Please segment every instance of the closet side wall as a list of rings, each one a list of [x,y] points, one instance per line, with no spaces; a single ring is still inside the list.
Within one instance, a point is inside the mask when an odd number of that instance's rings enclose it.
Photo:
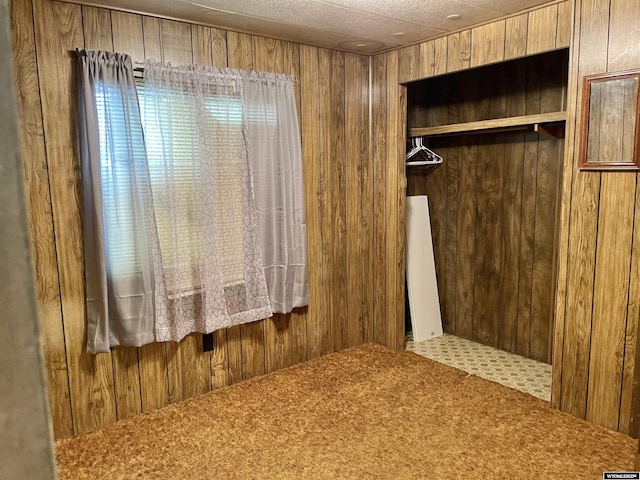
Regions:
[[[378,233],[383,225],[373,212],[387,205],[385,180],[370,153],[370,58],[346,53],[147,16],[48,0],[17,0],[10,3],[22,151],[41,321],[42,340],[53,425],[57,439],[76,434],[214,389],[374,339],[395,348],[397,328],[386,325],[389,307],[386,292],[374,297],[374,284],[387,266],[379,264],[372,248],[387,250],[388,237]],[[129,53],[137,63],[148,57],[180,65],[193,63],[287,73],[294,75],[302,135],[308,234],[310,306],[295,313],[216,332],[214,352],[202,352],[201,335],[191,335],[181,343],[151,344],[140,348],[114,348],[111,353],[92,356],[85,353],[84,261],[82,247],[80,177],[76,136],[76,101],[75,48],[103,49]]]

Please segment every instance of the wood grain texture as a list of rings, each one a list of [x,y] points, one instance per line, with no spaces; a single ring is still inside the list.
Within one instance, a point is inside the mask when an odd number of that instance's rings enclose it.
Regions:
[[[526,54],[530,55],[556,48],[558,8],[557,3],[543,8],[529,12],[528,17],[527,46]]]
[[[409,194],[428,194],[430,201],[431,225],[442,316],[445,331],[528,356],[533,354],[549,363],[553,317],[558,206],[560,191],[562,140],[540,138],[538,134],[515,132],[474,135],[474,131],[464,131],[465,127],[475,128],[477,118],[499,119],[485,121],[508,124],[529,113],[540,120],[548,117],[534,112],[560,105],[566,80],[562,65],[567,59],[566,52],[555,52],[544,58],[524,59],[426,80],[409,85],[409,126],[424,122],[437,127],[410,128],[411,134],[445,131],[449,128],[468,135],[429,136],[430,146],[445,157],[445,164],[421,180],[419,172],[409,171]],[[547,116],[556,120],[566,118],[563,112]]]
[[[41,91],[43,122],[49,171],[49,180],[55,233],[67,362],[69,369],[69,386],[75,433],[91,430],[116,420],[112,363],[110,353],[104,353],[94,356],[85,353],[85,328],[86,324],[84,294],[84,263],[82,241],[79,159],[76,149],[76,97],[73,93],[76,84],[74,62],[67,51],[83,46],[81,6],[39,0],[34,2],[36,45],[38,56],[38,74],[41,81]]]
[[[464,164],[460,170],[460,183],[457,216],[457,233],[456,276],[457,280],[456,297],[456,314],[455,333],[466,338],[473,338],[473,317],[475,274],[476,213],[476,180],[477,160],[477,145],[473,137],[464,137],[462,141],[461,152],[459,158],[464,158]]]
[[[564,347],[566,320],[566,296],[568,281],[568,271],[569,231],[574,170],[574,147],[577,128],[576,121],[566,121],[565,134],[566,138],[563,168],[562,189],[560,203],[560,221],[559,226],[557,290],[555,300],[555,318],[552,363],[552,381],[551,404],[553,408],[561,409],[563,363],[564,359]],[[579,55],[575,54],[580,42],[580,22],[573,23],[575,18],[571,18],[572,29],[570,43],[572,47],[568,71],[567,102],[567,112],[569,120],[576,118],[579,99],[579,75],[577,74],[579,66]],[[572,14],[579,10],[581,6],[572,1]]]
[[[347,345],[352,346],[362,343],[364,336],[364,324],[363,299],[364,287],[362,283],[362,212],[362,182],[360,177],[362,170],[362,144],[363,139],[362,112],[360,105],[362,84],[361,77],[366,73],[362,71],[362,64],[358,56],[350,54],[345,54],[345,113],[346,185],[353,185],[359,187],[347,189],[346,208],[346,229],[350,233],[347,238],[347,250],[346,254],[347,264],[348,299],[347,306]]]
[[[302,127],[302,149],[304,182],[305,186],[307,234],[308,245],[322,245],[321,209],[320,156],[319,105],[319,66],[318,51],[317,47],[300,46],[300,69],[301,101],[306,107],[300,111]],[[310,300],[307,313],[307,358],[312,359],[320,357],[325,328],[323,309],[322,252],[317,248],[308,248],[308,261],[309,294]]]
[[[320,122],[321,134],[324,140],[321,144],[321,163],[323,246],[323,274],[325,287],[325,314],[331,325],[327,353],[342,349],[347,343],[346,316],[346,295],[342,289],[346,284],[345,258],[346,252],[344,241],[345,236],[344,155],[344,119],[340,117],[339,112],[344,102],[344,54],[330,50],[320,49],[319,53],[320,69]],[[330,293],[340,290],[344,293],[337,295]]]
[[[385,190],[387,194],[385,199],[386,221],[386,236],[385,240],[386,260],[387,323],[385,345],[395,349],[396,339],[401,333],[395,327],[397,310],[396,304],[399,300],[396,296],[398,283],[404,284],[404,278],[399,277],[397,267],[397,252],[402,242],[403,235],[398,235],[399,210],[396,196],[399,194],[398,161],[397,151],[400,140],[397,134],[402,117],[398,110],[399,93],[398,62],[398,50],[387,54],[386,66],[387,70],[386,98],[387,102],[386,121],[389,136],[386,143],[386,183]]]
[[[363,299],[363,341],[367,343],[373,341],[374,321],[374,281],[377,271],[374,265],[375,261],[374,248],[374,161],[372,153],[373,149],[372,114],[372,90],[373,80],[372,75],[373,61],[371,57],[360,57],[361,69],[361,99],[360,103],[361,133],[360,167],[361,193],[361,208],[362,216],[361,243]]]
[[[503,256],[501,240],[504,219],[500,216],[502,200],[503,166],[500,156],[501,138],[485,137],[479,140],[478,153],[478,162],[476,168],[476,201],[475,272],[473,335],[479,342],[497,347],[499,332],[499,320],[497,315],[500,310],[500,292],[502,261]]]
[[[416,80],[420,77],[421,65],[420,67],[421,55],[421,46],[417,44],[403,48],[398,51],[398,80],[400,83],[404,83]]]
[[[609,172],[602,174],[600,193],[593,302],[593,311],[591,337],[591,352],[589,360],[589,370],[586,419],[613,430],[618,428],[620,401],[622,386],[623,366],[630,280],[629,276],[631,259],[630,255],[633,236],[636,180],[635,175],[616,175]]]
[[[471,67],[479,66],[502,61],[505,56],[505,43],[506,21],[501,21],[489,23],[472,29],[471,34],[472,39],[471,46]]]
[[[634,438],[638,437],[638,428],[631,429],[631,419],[635,419],[636,428],[640,417],[640,391],[637,390],[638,384],[633,378],[640,378],[640,368],[634,359],[638,356],[637,337],[638,323],[640,319],[639,307],[640,291],[640,256],[638,252],[640,237],[640,214],[638,190],[636,184],[635,213],[631,259],[629,294],[627,309],[622,386],[618,429],[623,432],[629,432]],[[608,72],[640,67],[640,52],[635,48],[630,48],[630,45],[636,45],[640,38],[640,31],[636,28],[629,28],[630,25],[638,25],[640,21],[640,6],[637,2],[611,1],[610,23],[607,68]]]
[[[380,55],[373,58],[373,90],[372,100],[373,104],[372,133],[373,178],[374,198],[374,257],[376,263],[385,265],[386,260],[385,235],[387,222],[385,196],[386,197],[387,152],[386,148],[387,126],[387,55]],[[372,340],[383,345],[387,337],[387,315],[386,306],[387,300],[386,283],[386,268],[377,271],[374,280],[374,303],[373,308],[374,320]]]
[[[502,280],[500,288],[501,303],[498,319],[498,348],[511,352],[516,352],[518,317],[518,303],[519,291],[517,287],[519,283],[520,273],[519,265],[520,251],[520,238],[522,225],[523,179],[525,136],[519,132],[505,134],[503,175],[504,180],[501,215],[503,219],[502,241],[503,245],[503,263],[501,269]],[[552,302],[553,295],[549,295]]]
[[[534,256],[535,226],[536,194],[538,151],[538,137],[532,134],[526,134],[524,147],[523,184],[522,188],[523,194],[520,217],[521,225],[520,237],[518,295],[516,353],[526,357],[530,357],[532,287]]]
[[[529,15],[525,13],[516,16],[510,17],[505,20],[505,60],[525,56],[527,51],[528,23]]]
[[[40,323],[40,340],[47,377],[50,410],[55,437],[69,437],[73,431],[67,364],[61,309],[60,289],[55,246],[53,220],[48,175],[48,167],[45,147],[38,74],[37,70],[31,2],[14,2],[11,6],[13,57],[17,106],[19,114],[18,123],[27,204],[30,226],[31,252],[34,264],[38,266],[35,272],[35,277]]]
[[[629,296],[629,301],[627,313],[627,329],[625,337],[625,352],[623,368],[623,380],[620,409],[619,430],[628,434],[634,438],[638,438],[640,427],[640,349],[637,344],[638,330],[638,323],[640,319],[640,229],[634,227],[640,225],[640,208],[638,208],[638,188],[636,184],[636,198],[633,241],[632,245]]]
[[[589,378],[589,360],[591,352],[591,338],[596,246],[599,202],[600,198],[600,173],[591,172],[587,175],[581,172],[573,173],[572,198],[568,224],[569,234],[566,258],[561,258],[560,262],[567,262],[567,282],[564,302],[564,334],[560,397],[560,409],[585,419],[587,407],[587,393]],[[577,70],[572,73],[579,76],[600,71],[606,68],[609,7],[608,2],[599,2],[591,0],[581,1],[577,0],[576,11],[580,13],[579,35],[578,42],[579,53]],[[574,39],[574,53],[577,46]],[[580,119],[578,109],[576,117]]]
[[[437,75],[445,73],[448,71],[447,63],[448,59],[448,51],[449,49],[448,44],[449,36],[442,36],[444,37],[439,37],[434,40],[434,75]]]
[[[572,31],[572,11],[573,3],[570,1],[566,1],[558,3],[557,24],[556,44],[556,48],[562,48],[569,47]]]
[[[398,135],[401,119],[405,117],[400,114],[399,108],[400,98],[400,88],[398,84],[398,51],[387,53],[387,127],[390,134],[386,144],[387,149],[386,156],[386,219],[386,280],[387,302],[387,327],[385,345],[391,348],[396,348],[401,331],[396,326],[398,319],[398,306],[404,303],[398,295],[399,285],[404,285],[404,277],[399,276],[398,251],[401,247],[404,232],[399,233],[400,213],[398,196],[401,192],[401,182],[399,169],[398,144],[401,140]]]
[[[22,15],[21,28],[13,27],[18,38],[15,55],[32,58],[21,70],[35,72],[22,80],[22,89],[30,94],[24,98],[20,113],[35,126],[25,126],[25,141],[34,152],[31,163],[34,210],[32,228],[39,230],[36,246],[48,238],[49,260],[45,251],[37,257],[37,270],[43,289],[41,308],[48,313],[49,374],[56,436],[64,437],[219,387],[311,358],[373,338],[376,266],[373,243],[379,223],[374,222],[374,162],[371,153],[369,81],[370,59],[360,56],[326,51],[324,70],[326,93],[321,95],[319,52],[316,48],[179,22],[126,13],[38,0],[33,10],[24,2],[13,14],[15,25]],[[75,148],[75,73],[72,60],[60,66],[60,58],[67,58],[69,49],[83,47],[128,52],[136,63],[148,58],[179,64],[193,63],[280,72],[293,75],[303,134],[311,303],[308,308],[271,320],[266,341],[263,321],[215,332],[213,353],[201,353],[201,335],[192,335],[179,344],[150,344],[138,349],[116,348],[113,353],[91,357],[84,353],[84,308],[79,197],[80,186]],[[323,227],[321,206],[317,203],[331,176],[331,221]],[[340,339],[335,345],[330,316],[323,317],[323,295],[334,310],[343,312],[338,320]],[[338,243],[326,243],[326,265],[320,253],[324,232],[329,230]],[[332,265],[333,290],[324,293],[323,274]],[[26,82],[44,78],[42,110],[39,106],[38,85]],[[320,130],[320,111],[329,112],[328,122]],[[332,77],[333,71],[343,71],[347,62],[351,73]],[[386,230],[381,231],[381,249],[387,249]],[[35,23],[38,39],[28,30]],[[325,161],[326,171],[318,169]]]
[[[554,299],[557,270],[557,263],[555,243],[558,237],[559,195],[561,187],[561,159],[563,154],[562,145],[557,139],[540,135],[538,142],[538,155],[536,179],[535,235],[533,249],[532,293],[530,343],[530,357],[551,364],[551,339],[553,326],[554,308]]]
[[[471,50],[471,30],[464,30],[448,36],[447,59],[447,72],[451,72],[463,69],[469,68],[470,64]]]
[[[424,78],[435,75],[435,42],[431,40],[419,44],[419,77]]]

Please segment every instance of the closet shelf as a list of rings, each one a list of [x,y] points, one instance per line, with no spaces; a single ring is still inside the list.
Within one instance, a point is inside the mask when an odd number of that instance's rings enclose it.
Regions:
[[[414,137],[460,134],[486,133],[497,131],[524,129],[530,126],[535,126],[537,132],[540,125],[562,122],[566,121],[567,115],[565,111],[502,118],[430,127],[409,128],[409,136]]]

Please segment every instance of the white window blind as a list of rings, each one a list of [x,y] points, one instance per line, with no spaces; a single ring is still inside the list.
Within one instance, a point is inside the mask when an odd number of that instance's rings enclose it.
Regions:
[[[242,127],[243,106],[239,95],[225,94],[224,100],[214,95],[207,99],[205,106],[205,118],[198,118],[198,111],[193,99],[168,91],[160,107],[156,108],[156,104],[144,105],[144,85],[138,85],[138,92],[140,99],[147,154],[154,199],[156,220],[161,250],[178,249],[162,257],[176,259],[173,264],[164,266],[169,289],[187,294],[199,290],[199,263],[205,250],[205,239],[197,233],[196,226],[202,217],[201,195],[213,195],[218,222],[216,238],[220,254],[221,269],[226,286],[243,282],[243,239],[242,216],[239,207],[242,201],[241,166],[243,146]],[[202,165],[192,159],[199,157],[198,132],[202,125],[210,126],[210,133],[218,154],[211,165]],[[204,185],[206,192],[195,191],[203,182],[203,168],[212,169],[216,178],[216,187]],[[175,204],[177,196],[184,207],[180,219],[172,221],[168,211],[169,206]],[[164,164],[164,155],[169,151],[173,161],[169,165]],[[237,170],[229,163],[229,158],[237,158]],[[168,177],[174,186],[168,190],[164,184]],[[177,246],[174,240],[177,235],[181,239]],[[225,161],[224,169],[216,164]]]

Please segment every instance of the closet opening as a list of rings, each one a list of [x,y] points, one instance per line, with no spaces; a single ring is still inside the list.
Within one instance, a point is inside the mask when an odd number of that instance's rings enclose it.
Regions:
[[[407,149],[411,149],[411,137],[420,137],[424,145],[443,157],[444,162],[436,168],[407,167],[407,196],[427,195],[433,246],[440,310],[444,335],[418,343],[408,339],[407,348],[441,362],[549,400],[551,392],[551,369],[559,235],[559,226],[569,53],[568,48],[407,83]],[[411,321],[406,321],[406,333],[410,336]]]

